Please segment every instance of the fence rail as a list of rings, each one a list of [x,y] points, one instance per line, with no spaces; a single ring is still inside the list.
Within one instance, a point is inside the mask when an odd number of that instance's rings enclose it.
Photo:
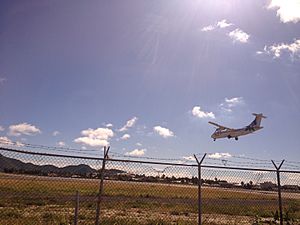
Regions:
[[[245,167],[206,165],[204,157],[202,163],[178,163],[138,160],[118,159],[109,157],[100,157],[74,156],[48,153],[34,152],[26,150],[4,147],[0,147],[0,224],[109,224],[196,224],[300,224],[300,171],[292,170],[268,169]]]

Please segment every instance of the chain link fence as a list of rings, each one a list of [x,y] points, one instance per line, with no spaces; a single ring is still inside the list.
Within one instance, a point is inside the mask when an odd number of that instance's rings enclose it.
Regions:
[[[99,200],[99,224],[111,225],[160,224],[178,224],[182,225],[193,224],[198,224],[201,217],[201,224],[281,224],[300,224],[300,171],[280,171],[281,184],[280,186],[282,206],[282,212],[280,212],[277,173],[276,169],[257,169],[206,165],[204,161],[200,168],[201,176],[201,183],[198,179],[199,175],[196,160],[192,164],[156,162],[108,158],[77,157],[73,156],[39,153],[0,147],[0,225],[21,224],[96,224],[97,204]],[[101,178],[103,174],[103,191],[99,199]],[[101,169],[105,159],[105,170]]]

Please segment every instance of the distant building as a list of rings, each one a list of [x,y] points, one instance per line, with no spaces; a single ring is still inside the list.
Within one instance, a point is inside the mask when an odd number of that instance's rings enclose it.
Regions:
[[[220,187],[227,188],[231,188],[235,185],[233,183],[229,183],[226,181],[220,181],[218,182]]]
[[[260,186],[262,190],[272,190],[276,188],[277,186],[277,185],[271,182],[263,182],[265,183],[260,183]]]
[[[284,185],[283,184],[282,189],[289,190],[297,191],[300,190],[300,187],[297,185]]]

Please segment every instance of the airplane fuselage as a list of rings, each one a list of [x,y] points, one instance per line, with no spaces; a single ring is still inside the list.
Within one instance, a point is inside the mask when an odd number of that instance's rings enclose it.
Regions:
[[[238,129],[234,129],[226,127],[222,125],[220,125],[214,122],[209,121],[208,123],[209,123],[217,127],[217,128],[213,134],[210,136],[215,140],[221,138],[235,138],[237,141],[239,136],[243,136],[254,132],[263,128],[264,127],[260,126],[262,118],[267,118],[262,113],[258,114],[257,113],[253,113],[253,114],[255,117],[255,119],[247,126],[243,128]]]
[[[212,137],[215,141],[215,139],[224,138],[233,138],[237,139],[240,136],[246,135],[254,132],[263,128],[264,127],[254,127],[250,129],[245,128],[235,129],[217,130],[211,135],[211,139]]]

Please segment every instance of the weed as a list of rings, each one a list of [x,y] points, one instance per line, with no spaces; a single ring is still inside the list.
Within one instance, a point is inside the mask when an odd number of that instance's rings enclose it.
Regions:
[[[4,208],[0,210],[0,218],[5,219],[18,219],[22,218],[22,214],[16,209],[10,208]]]
[[[52,224],[67,225],[69,224],[69,222],[67,218],[61,215],[47,212],[46,212],[42,214],[42,218],[44,223],[48,224]]]
[[[172,215],[176,215],[177,216],[181,214],[177,211],[171,211],[170,214]]]

